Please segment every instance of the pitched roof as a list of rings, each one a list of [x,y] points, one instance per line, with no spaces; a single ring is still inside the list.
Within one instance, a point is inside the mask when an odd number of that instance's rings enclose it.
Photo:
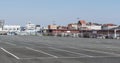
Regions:
[[[79,20],[79,22],[78,23],[82,25],[82,24],[86,24],[86,21],[84,20]]]

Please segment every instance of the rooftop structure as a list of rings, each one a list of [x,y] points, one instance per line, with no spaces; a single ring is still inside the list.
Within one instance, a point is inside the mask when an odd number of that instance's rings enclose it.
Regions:
[[[78,30],[78,24],[76,23],[70,23],[72,24],[68,24],[68,29],[77,30]]]
[[[118,27],[117,25],[113,24],[103,24],[102,29],[105,30],[110,30],[110,29]]]
[[[88,22],[88,24],[85,20],[82,20],[78,21],[78,29],[81,30],[101,30],[102,25],[97,23]]]
[[[53,24],[54,25],[48,25],[48,29],[57,29],[57,25]]]

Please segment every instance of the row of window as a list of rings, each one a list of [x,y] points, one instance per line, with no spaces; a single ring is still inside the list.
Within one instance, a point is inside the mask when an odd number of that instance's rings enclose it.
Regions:
[[[4,30],[20,30],[20,28],[4,28]]]

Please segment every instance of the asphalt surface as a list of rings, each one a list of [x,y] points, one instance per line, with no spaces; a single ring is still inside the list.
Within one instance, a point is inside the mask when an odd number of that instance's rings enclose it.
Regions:
[[[120,40],[110,39],[98,39],[84,38],[80,38],[62,37],[52,37],[34,36],[0,36],[0,63],[120,63]]]

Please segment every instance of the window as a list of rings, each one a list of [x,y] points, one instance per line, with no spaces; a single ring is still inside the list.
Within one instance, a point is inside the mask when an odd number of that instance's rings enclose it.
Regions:
[[[19,28],[16,29],[19,30]]]

